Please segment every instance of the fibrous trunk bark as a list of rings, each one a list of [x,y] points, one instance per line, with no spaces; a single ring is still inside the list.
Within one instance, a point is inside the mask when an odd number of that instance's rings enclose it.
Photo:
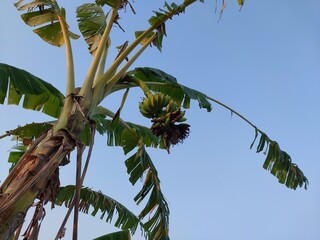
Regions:
[[[84,127],[86,120],[82,110],[79,111],[79,102],[74,102],[75,107],[69,117],[67,125],[65,129],[61,129],[56,132],[49,130],[37,139],[21,158],[2,185],[0,189],[0,240],[6,240],[13,236],[16,230],[24,221],[27,212],[36,198],[40,199],[45,202],[49,200],[53,200],[57,192],[59,185],[58,169],[67,159],[78,143],[77,138]]]
[[[56,181],[58,179],[52,179],[52,176],[58,167],[59,165],[74,148],[76,144],[75,140],[65,131],[61,131],[53,136],[52,131],[48,131],[40,142],[35,146],[31,146],[31,151],[27,151],[14,169],[2,185],[0,191],[0,239],[8,239],[23,222],[26,214],[26,210],[31,206],[35,198],[41,195],[48,197],[55,191]]]

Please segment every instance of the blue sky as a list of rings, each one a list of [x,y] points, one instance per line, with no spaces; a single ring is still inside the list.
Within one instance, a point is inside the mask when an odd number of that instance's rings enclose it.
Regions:
[[[167,36],[162,53],[151,47],[133,66],[148,66],[161,69],[175,76],[180,83],[199,90],[237,110],[264,131],[286,151],[305,173],[310,183],[307,191],[302,189],[290,190],[279,184],[273,176],[262,168],[265,156],[248,149],[254,137],[254,130],[239,118],[215,104],[211,113],[199,108],[195,101],[185,115],[192,129],[189,138],[182,144],[173,148],[170,155],[161,150],[149,150],[150,154],[157,167],[163,190],[170,207],[170,239],[237,240],[320,239],[320,180],[319,145],[320,61],[319,2],[314,0],[305,2],[284,0],[280,1],[256,2],[246,1],[241,13],[235,1],[229,1],[221,20],[218,24],[219,15],[214,13],[215,2],[197,3],[182,14],[167,23]],[[55,48],[44,43],[21,20],[11,1],[0,3],[2,11],[1,16],[0,61],[26,70],[51,83],[64,92],[66,73],[65,69],[64,48]],[[142,185],[130,186],[124,163],[125,157],[120,148],[106,148],[106,137],[98,136],[92,162],[84,185],[100,190],[128,206],[133,212],[139,212],[132,200]],[[132,31],[146,29],[151,10],[163,6],[162,1],[152,4],[137,1],[133,5],[138,15],[124,14],[120,22],[126,33],[117,28],[113,29],[113,47],[134,38]],[[52,120],[42,114],[12,106],[0,106],[0,110],[3,114],[0,121],[0,132],[34,121]],[[90,216],[84,216],[80,221],[80,239],[91,239],[116,229],[105,222]],[[91,59],[82,39],[73,42],[76,71],[77,85],[81,84]],[[122,117],[126,120],[150,124],[139,115],[138,106],[142,96],[141,91],[135,91],[130,97]],[[47,212],[41,239],[51,239],[59,225],[65,208]],[[8,166],[6,160],[13,143],[8,140],[1,140],[0,180],[4,179]],[[66,8],[71,29],[78,33],[73,14],[78,3],[67,1],[59,3]],[[75,169],[72,163],[61,170],[62,184],[73,183]],[[109,107],[116,110],[120,102],[118,95],[103,103]],[[69,223],[65,240],[70,238],[73,227]],[[138,234],[132,239],[143,239]]]

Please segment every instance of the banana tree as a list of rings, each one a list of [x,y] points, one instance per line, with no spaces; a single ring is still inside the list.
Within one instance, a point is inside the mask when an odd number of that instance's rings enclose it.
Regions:
[[[280,148],[278,143],[269,138],[265,133],[236,111],[213,98],[196,90],[180,84],[175,77],[161,70],[148,67],[137,67],[132,69],[133,64],[151,45],[161,50],[163,39],[166,35],[166,22],[176,17],[197,0],[184,0],[181,4],[171,3],[164,3],[164,7],[154,12],[149,21],[150,25],[148,29],[135,32],[135,40],[121,44],[115,57],[107,54],[113,46],[110,35],[114,26],[121,27],[118,21],[123,10],[128,8],[135,12],[133,5],[128,0],[97,0],[93,3],[82,4],[76,9],[76,13],[79,29],[92,55],[92,61],[80,88],[75,88],[74,64],[71,43],[71,39],[77,39],[81,37],[71,31],[67,22],[65,9],[59,6],[56,0],[41,0],[27,1],[21,0],[14,5],[22,14],[22,20],[28,25],[36,29],[32,30],[44,41],[54,46],[65,46],[67,67],[66,90],[64,94],[47,82],[24,70],[2,63],[0,65],[0,102],[19,105],[21,101],[24,108],[41,111],[57,120],[49,122],[32,123],[7,131],[0,138],[11,136],[19,143],[9,156],[9,161],[12,165],[10,173],[0,187],[0,239],[18,239],[21,234],[27,239],[37,239],[44,215],[44,206],[48,203],[69,208],[55,239],[61,239],[64,235],[65,225],[73,209],[73,240],[78,238],[78,218],[79,211],[86,213],[93,209],[92,216],[101,211],[101,217],[109,221],[116,217],[115,226],[122,230],[96,239],[129,239],[139,226],[147,239],[169,239],[169,208],[162,191],[157,171],[147,151],[148,147],[163,149],[169,153],[172,146],[183,142],[189,135],[190,125],[186,123],[186,111],[190,106],[191,100],[198,102],[200,107],[210,112],[212,103],[220,105],[249,124],[255,132],[255,137],[250,147],[255,147],[257,152],[266,152],[266,157],[263,167],[289,188],[306,187],[309,181],[287,153]],[[134,186],[140,178],[144,179],[142,187],[133,200],[138,204],[146,202],[138,217],[117,201],[103,193],[87,188],[83,184],[91,156],[96,132],[108,135],[108,146],[122,146],[125,155],[130,155],[125,162],[130,181]],[[144,97],[139,104],[140,113],[151,121],[151,128],[126,121],[120,116],[131,88],[139,88]],[[76,185],[60,186],[59,175],[59,168],[68,165],[72,151],[77,151],[76,160]],[[123,93],[121,104],[115,113],[103,106],[103,101],[117,91]],[[26,215],[29,209],[34,209],[34,214],[28,226],[23,230]],[[82,160],[84,148],[88,148],[86,159]],[[107,59],[114,59],[110,65],[105,64]],[[223,0],[220,17],[226,5]],[[245,1],[237,1],[241,8]]]

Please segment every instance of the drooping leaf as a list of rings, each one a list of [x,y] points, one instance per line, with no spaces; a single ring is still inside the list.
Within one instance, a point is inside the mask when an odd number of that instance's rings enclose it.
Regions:
[[[15,145],[10,151],[9,157],[8,159],[8,163],[11,163],[11,168],[10,166],[9,173],[13,168],[16,164],[17,164],[21,157],[25,152],[32,144],[34,140],[40,136],[42,134],[53,126],[52,123],[45,122],[43,123],[36,123],[26,124],[25,126],[19,127],[15,129],[6,131],[6,133],[0,136],[0,139],[9,136],[13,136],[12,141],[16,142],[15,143]]]
[[[122,145],[124,152],[124,154],[126,154],[133,150],[138,144],[139,142],[139,137],[134,130],[132,131],[133,130],[124,129],[121,135],[122,141]]]
[[[149,21],[150,25],[155,25],[162,21],[166,16],[166,15],[170,15],[170,13],[173,13],[178,14],[182,12],[179,10],[179,6],[175,3],[174,2],[169,5],[166,1],[164,7],[165,8],[160,8],[159,11],[152,11],[156,14],[150,18]]]
[[[58,16],[54,12],[52,9],[46,9],[46,10],[31,12],[30,12],[26,14],[22,14],[21,17],[26,24],[32,27],[38,26],[46,23],[49,22],[57,21],[58,20]]]
[[[261,132],[259,142],[257,146],[257,153],[264,151],[267,155],[267,156],[263,165],[263,168],[269,171],[278,179],[279,183],[284,184],[289,188],[295,190],[298,186],[306,189],[308,184],[308,180],[303,173],[296,164],[292,163],[292,160],[289,154],[282,150],[280,148],[279,144],[275,141],[271,140],[265,133]],[[254,144],[258,135],[257,128],[254,140],[250,147],[251,149]]]
[[[16,137],[21,139],[26,138],[36,138],[49,129],[53,127],[52,123],[45,122],[41,123],[34,123],[34,122],[30,124],[26,124],[25,126],[19,127],[15,129],[6,131],[6,133],[0,136],[0,139],[9,136],[16,136]]]
[[[156,46],[161,53],[162,48],[162,44],[165,28],[165,24],[162,24],[159,28],[159,30],[157,30],[155,38],[152,42],[152,45]],[[150,32],[145,38],[140,41],[140,45],[141,44],[143,45],[147,43],[150,38],[154,36],[154,32]],[[145,32],[143,31],[136,31],[135,33],[135,37],[137,38],[142,34]]]
[[[131,240],[131,236],[129,231],[127,230],[123,231],[121,231],[108,234],[104,235],[94,239],[92,240]]]
[[[78,24],[80,32],[81,32],[86,42],[89,46],[89,52],[93,55],[94,55],[106,26],[106,17],[102,8],[95,4],[84,4],[80,6],[79,6],[76,11]]]
[[[153,36],[153,34],[155,33],[152,32],[150,33],[139,43],[144,44]],[[136,31],[135,34],[136,39],[137,38],[145,31]]]
[[[9,163],[11,163],[11,165],[9,169],[9,172],[11,172],[11,171],[16,164],[17,164],[21,157],[24,153],[26,151],[11,151],[9,155],[8,162]]]
[[[21,17],[26,24],[32,27],[39,27],[33,31],[46,42],[54,46],[60,46],[64,45],[64,40],[62,30],[60,25],[59,18],[65,19],[65,10],[62,8],[60,8],[55,0],[35,0],[28,3],[24,4],[24,0],[21,0],[15,4],[16,8],[20,11],[24,11],[27,10],[27,13],[22,14]],[[69,37],[73,39],[79,38],[79,36],[75,34],[68,30]]]
[[[149,20],[150,25],[154,25],[158,23],[162,20],[165,19],[165,13],[160,12],[156,11],[154,11],[155,15],[156,16],[152,16]]]
[[[127,73],[129,77],[137,78],[145,82],[151,90],[158,91],[170,96],[180,103],[186,101],[185,107],[189,107],[188,101],[191,99],[198,101],[200,107],[208,110],[206,111],[211,111],[211,105],[208,100],[206,95],[196,90],[187,87],[178,83],[176,78],[169,74],[162,71],[162,70],[146,67],[142,68],[137,68]]]
[[[253,141],[250,146],[250,148],[251,150],[259,134],[258,130],[256,128],[255,130],[255,136]]]
[[[23,154],[25,152],[21,152],[13,151],[11,152],[10,152],[8,160],[9,163],[16,164],[19,160]]]
[[[169,208],[167,203],[161,190],[160,182],[157,171],[144,147],[142,143],[140,143],[137,152],[127,159],[125,162],[130,177],[129,180],[134,186],[138,179],[141,179],[144,175],[146,173],[143,186],[139,193],[135,197],[134,199],[138,205],[145,199],[149,196],[146,204],[139,215],[139,219],[143,219],[148,215],[148,220],[143,226],[144,230],[147,234],[148,239],[157,240],[169,240]]]
[[[52,8],[53,11],[58,11],[59,13],[59,7],[56,1],[54,0],[34,0],[28,3],[24,4],[25,0],[19,0],[18,2],[14,4],[18,10],[26,10],[31,11],[38,8],[38,9],[42,11],[46,9],[43,8],[47,7]]]
[[[265,151],[267,153],[267,157],[264,166],[265,169],[269,170],[272,174],[278,178],[279,182],[284,184],[288,187],[294,189],[298,186],[306,188],[309,182],[297,165],[291,162],[291,157],[286,152],[282,151],[277,143],[273,141],[264,133],[256,128],[256,132],[254,140],[249,148],[252,148],[260,132],[261,135],[257,147],[257,152]],[[144,81],[149,88],[155,91],[159,91],[171,96],[179,101],[184,103],[184,106],[188,107],[189,103],[188,104],[189,99],[198,100],[200,107],[205,107],[209,112],[211,109],[211,105],[207,100],[213,100],[212,98],[208,97],[204,94],[194,90],[178,84],[176,78],[160,70],[151,68],[137,68],[127,73],[127,81],[129,82],[131,77]],[[216,101],[217,103],[230,110],[231,109]],[[125,77],[123,81],[126,81]],[[239,114],[233,111],[233,113]],[[244,118],[240,115],[243,120]]]
[[[10,151],[8,159],[8,163],[12,164],[11,165],[9,169],[9,173],[19,161],[21,157],[26,151],[32,142],[33,139],[31,138],[20,138],[16,136],[15,135],[12,139],[12,141],[15,141],[15,144]],[[26,143],[28,144],[25,144]]]
[[[90,145],[91,137],[91,133],[90,126],[87,124],[84,128],[80,134],[79,139],[80,137],[81,142],[85,145],[88,146]]]
[[[59,22],[55,22],[48,25],[35,29],[34,32],[35,33],[41,38],[48,43],[54,46],[60,47],[60,46],[64,45],[64,40],[63,35],[60,24]],[[80,37],[79,36],[69,31],[69,36],[73,39],[77,39]]]
[[[160,145],[161,145],[161,139],[153,134],[147,127],[129,122],[125,122],[132,130],[133,132],[129,131],[125,131],[126,127],[119,121],[116,125],[112,124],[112,120],[105,119],[105,116],[101,115],[96,115],[92,118],[96,123],[98,132],[102,135],[107,133],[107,146],[120,146],[122,147],[127,146],[127,150],[125,152],[130,151],[137,146],[140,140],[148,147],[160,148],[163,149]]]
[[[12,104],[19,105],[22,97],[24,96],[23,105],[24,108],[38,111],[42,110],[44,113],[49,115],[53,117],[58,117],[62,108],[64,98],[61,92],[54,87],[50,84],[26,71],[9,65],[0,63],[0,104],[4,104],[6,97],[8,104]]]
[[[162,30],[158,30],[158,31],[155,38],[152,43],[153,45],[157,47],[160,52],[162,51],[162,47],[163,37],[165,34],[162,34],[164,33],[160,31]],[[164,24],[163,23],[159,29],[165,28],[164,26],[166,25]]]
[[[175,15],[179,15],[179,14],[184,12],[184,9],[186,5],[180,5],[180,6],[172,2],[170,6],[166,1],[164,7],[165,8],[161,8],[157,11],[153,11],[155,15],[150,18],[149,20],[149,24],[155,27],[156,32],[156,36],[154,40],[152,42],[153,45],[157,47],[160,52],[162,51],[162,44],[164,36],[167,36],[166,31],[166,26],[165,24],[166,20],[170,19]],[[150,38],[154,33],[152,32],[145,38],[139,43],[144,44],[148,38]],[[141,35],[144,31],[138,31],[135,33],[136,37],[136,38]]]
[[[112,222],[114,218],[115,220],[114,225],[119,228],[123,230],[130,230],[131,233],[134,234],[136,230],[138,225],[142,225],[138,217],[130,211],[124,206],[112,198],[104,194],[99,191],[95,191],[89,188],[82,188],[80,192],[80,196],[79,211],[88,214],[91,208],[92,210],[91,215],[94,216],[99,212],[101,212],[100,218],[104,219],[108,222]],[[58,195],[54,203],[59,206],[64,205],[68,207],[71,205],[74,199],[75,185],[70,185],[59,188]]]

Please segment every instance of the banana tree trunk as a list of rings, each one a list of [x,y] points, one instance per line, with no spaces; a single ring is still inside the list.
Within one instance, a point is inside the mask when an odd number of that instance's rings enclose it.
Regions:
[[[81,109],[79,112],[79,102],[75,102],[67,121],[67,126],[63,129],[58,130],[54,133],[51,129],[38,138],[24,155],[23,155],[18,163],[3,183],[0,189],[0,240],[6,240],[13,236],[18,227],[23,223],[28,210],[36,198],[46,202],[53,198],[59,186],[58,167],[65,162],[69,155],[77,145],[79,133],[83,130],[86,120]]]

